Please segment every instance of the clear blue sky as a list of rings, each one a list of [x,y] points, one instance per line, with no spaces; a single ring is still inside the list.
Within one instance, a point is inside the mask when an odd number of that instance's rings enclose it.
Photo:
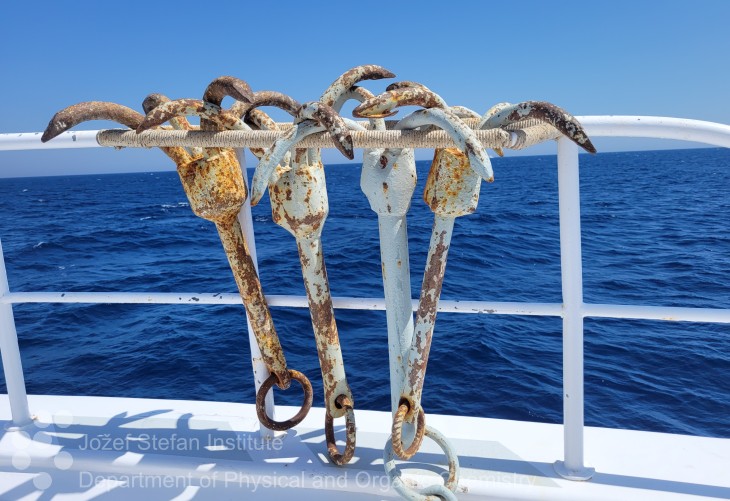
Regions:
[[[173,98],[200,97],[207,83],[218,75],[234,75],[248,81],[254,90],[280,90],[301,101],[314,100],[339,73],[357,64],[378,63],[396,73],[397,79],[422,81],[452,104],[464,105],[481,112],[500,101],[548,100],[578,115],[620,114],[673,116],[730,123],[730,0],[664,1],[524,1],[520,2],[388,1],[355,2],[259,2],[4,2],[1,10],[0,59],[2,63],[0,133],[43,130],[53,113],[66,106],[86,100],[110,100],[138,109],[149,92],[161,92]],[[110,171],[173,169],[172,163],[158,151],[86,150],[45,152],[0,152],[0,176],[78,173],[101,163]],[[642,148],[638,141],[596,140],[599,151]],[[552,143],[527,151],[532,154],[554,152]],[[326,153],[325,160],[345,162],[334,149]],[[373,91],[381,91],[389,81],[365,83]],[[104,128],[112,124],[96,122],[77,127],[83,129]],[[676,147],[676,143],[651,142],[642,147]],[[427,158],[431,152],[419,152],[420,158]]]

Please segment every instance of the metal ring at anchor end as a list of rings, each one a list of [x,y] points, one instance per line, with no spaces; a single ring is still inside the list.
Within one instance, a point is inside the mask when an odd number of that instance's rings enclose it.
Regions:
[[[415,436],[410,446],[406,450],[402,441],[402,428],[405,421],[405,417],[409,410],[408,403],[401,403],[394,417],[392,429],[392,436],[393,450],[398,457],[406,460],[411,458],[420,448],[426,431],[425,420],[425,413],[421,407],[417,414]]]
[[[256,396],[256,410],[258,418],[261,424],[267,428],[277,431],[285,431],[299,424],[307,415],[313,403],[313,391],[311,383],[307,377],[302,373],[298,371],[289,369],[288,372],[291,378],[299,382],[304,392],[304,401],[299,411],[290,419],[283,421],[276,421],[272,419],[266,414],[265,403],[266,396],[269,391],[278,380],[276,374],[271,374],[260,387]]]
[[[430,426],[425,429],[425,435],[435,441],[445,453],[448,464],[449,474],[444,481],[444,485],[432,485],[416,491],[404,482],[401,471],[397,468],[392,439],[391,437],[385,445],[383,458],[385,471],[389,478],[392,486],[402,497],[415,501],[426,501],[441,500],[456,501],[455,493],[457,489],[459,480],[459,461],[454,449],[446,437]]]
[[[336,399],[336,403],[342,408],[346,410],[345,419],[346,417],[346,444],[344,453],[340,454],[336,442],[334,432],[334,419],[329,412],[326,413],[325,420],[325,433],[327,444],[328,452],[333,462],[338,465],[343,465],[348,463],[352,458],[354,454],[356,443],[356,428],[353,404],[351,400],[345,395],[339,395]]]

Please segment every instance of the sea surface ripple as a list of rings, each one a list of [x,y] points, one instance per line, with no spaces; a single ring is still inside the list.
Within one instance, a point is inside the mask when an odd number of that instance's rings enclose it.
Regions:
[[[0,179],[0,230],[11,291],[233,292],[237,291],[213,225],[193,216],[175,172]],[[581,157],[581,197],[585,302],[730,309],[730,152],[722,148],[647,152],[608,153]],[[34,394],[69,394],[253,402],[254,395],[243,307],[230,305],[152,305],[18,304],[14,309],[28,391]],[[599,319],[585,321],[585,418],[588,425],[725,437],[730,436],[730,326],[719,324]],[[423,397],[426,412],[548,422],[562,422],[562,321],[555,317],[443,314],[438,317]],[[494,159],[495,183],[482,185],[478,212],[456,221],[442,299],[561,303],[557,179],[554,156]],[[331,212],[323,229],[324,250],[332,291],[335,296],[382,297],[377,221],[359,187],[360,169],[352,164],[326,167]],[[337,310],[337,319],[345,362],[357,408],[385,410],[390,406],[385,312]],[[253,212],[261,278],[267,294],[305,294],[293,237],[272,222],[268,197]],[[308,311],[273,307],[273,315],[290,366],[308,374],[315,386],[315,405],[322,405],[320,374]],[[413,294],[419,291],[433,216],[420,198],[430,162],[418,162],[419,183],[408,220]],[[277,402],[297,405],[299,393],[276,392]]]

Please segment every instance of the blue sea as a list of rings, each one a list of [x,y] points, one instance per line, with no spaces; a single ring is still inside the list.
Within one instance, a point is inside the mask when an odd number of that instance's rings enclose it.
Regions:
[[[158,173],[0,179],[0,232],[12,291],[237,292],[213,224],[193,216],[175,171]],[[722,148],[648,152],[608,153],[581,157],[584,286],[586,302],[730,309],[730,151]],[[14,309],[28,391],[33,394],[69,394],[253,402],[254,394],[243,306],[19,304]],[[591,425],[730,438],[730,325],[587,318],[585,325],[585,423]],[[443,290],[443,299],[561,303],[557,179],[554,156],[494,159],[495,183],[483,184],[477,213],[457,220]],[[427,412],[547,422],[562,422],[561,320],[557,317],[439,314],[422,402]],[[323,230],[324,249],[332,291],[335,296],[382,297],[376,218],[359,188],[359,168],[351,164],[326,167],[331,212]],[[337,318],[346,368],[358,408],[384,410],[390,407],[385,312],[337,310]],[[304,294],[294,239],[272,221],[267,197],[254,211],[260,273],[266,294]],[[320,374],[308,311],[301,309],[271,309],[290,366],[308,374],[315,386],[315,405],[322,405]],[[408,219],[413,293],[418,294],[433,216],[420,198],[430,162],[418,162],[419,184]],[[276,392],[277,402],[298,405],[300,391]]]

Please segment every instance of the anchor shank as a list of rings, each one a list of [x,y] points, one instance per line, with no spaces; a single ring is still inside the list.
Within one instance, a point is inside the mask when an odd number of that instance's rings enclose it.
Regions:
[[[390,372],[392,412],[395,413],[399,404],[401,391],[406,372],[406,362],[413,337],[414,325],[411,300],[407,228],[405,216],[379,214],[378,218],[381,254],[381,264],[383,279],[390,360]]]
[[[297,243],[305,286],[309,303],[309,307],[323,379],[327,412],[334,417],[344,416],[345,412],[336,405],[335,401],[338,396],[343,394],[352,400],[351,391],[347,383],[336,322],[330,292],[320,238],[314,235],[307,238],[297,238]]]
[[[411,411],[420,408],[420,402],[426,371],[428,359],[446,265],[455,218],[451,217],[444,217],[437,214],[434,220],[430,244],[415,323],[413,341],[408,360],[408,372],[402,396],[412,402]]]
[[[216,222],[216,226],[244,305],[254,330],[263,360],[271,372],[277,374],[280,381],[288,381],[287,365],[279,339],[258,278],[250,252],[244,238],[240,224],[236,218],[229,222]]]

